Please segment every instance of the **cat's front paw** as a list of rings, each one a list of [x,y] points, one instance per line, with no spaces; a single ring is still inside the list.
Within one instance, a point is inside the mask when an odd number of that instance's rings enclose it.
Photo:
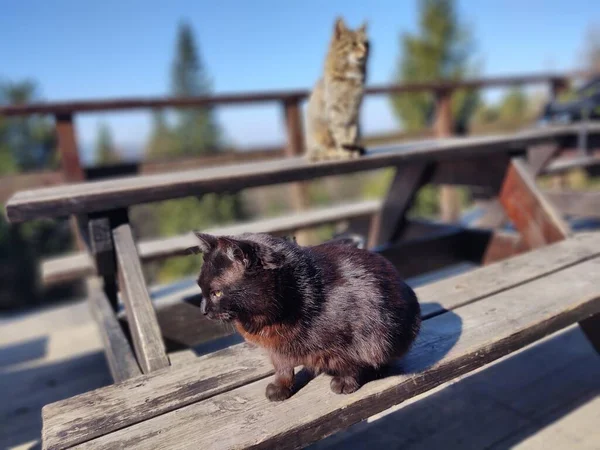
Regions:
[[[339,377],[337,376],[332,378],[330,385],[332,391],[337,394],[349,394],[354,392],[358,390],[360,386],[359,382],[355,378],[351,377]]]
[[[282,401],[288,399],[292,393],[291,389],[284,386],[278,385],[274,383],[268,383],[266,390],[266,397],[271,401]]]

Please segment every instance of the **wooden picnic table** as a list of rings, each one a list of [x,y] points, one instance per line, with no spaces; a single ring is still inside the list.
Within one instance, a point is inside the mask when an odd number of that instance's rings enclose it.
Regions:
[[[73,184],[16,193],[6,204],[6,216],[13,222],[69,215],[77,216],[95,271],[103,280],[103,288],[90,291],[90,303],[105,344],[105,351],[115,385],[91,394],[80,402],[77,397],[44,409],[44,447],[62,448],[80,444],[96,448],[134,446],[156,448],[164,445],[196,448],[208,446],[220,434],[218,447],[273,446],[296,447],[329,434],[339,428],[486,363],[570,323],[581,321],[592,338],[597,317],[597,295],[598,235],[575,237],[564,220],[535,184],[535,176],[578,135],[578,127],[562,126],[489,137],[460,138],[373,149],[357,161],[311,163],[298,158]],[[191,365],[178,369],[172,365],[165,342],[175,340],[188,345],[209,329],[212,335],[230,333],[186,310],[176,315],[172,306],[160,311],[150,298],[142,270],[143,261],[129,221],[128,208],[136,204],[297,181],[394,166],[396,173],[387,195],[369,229],[369,246],[391,260],[403,275],[414,266],[429,270],[459,257],[486,264],[537,247],[540,251],[475,271],[460,278],[419,289],[426,325],[417,345],[402,365],[403,372],[368,385],[352,396],[328,397],[321,378],[281,405],[267,405],[261,390],[272,370],[260,353],[243,345],[195,359]],[[427,183],[469,185],[488,196],[497,196],[507,217],[511,219],[521,236],[508,239],[491,230],[474,230],[440,224],[416,224],[405,217],[419,189]],[[600,123],[586,127],[591,140],[600,136]],[[128,333],[124,333],[118,303],[122,301]],[[546,252],[544,246],[567,239]],[[423,228],[436,231],[431,235],[422,233]],[[181,242],[172,253],[181,254]],[[271,225],[271,232],[286,227]],[[242,427],[244,434],[232,432]]]
[[[297,393],[282,403],[271,403],[264,397],[264,389],[274,371],[267,357],[257,348],[241,344],[198,358],[183,366],[163,369],[46,406],[43,410],[43,445],[45,449],[167,448],[172,449],[299,448],[508,354],[577,321],[600,353],[600,233],[581,235],[505,261],[415,289],[423,308],[424,327],[412,350],[381,379],[368,383],[351,395],[336,395],[330,391],[328,378],[324,375],[310,381],[300,376]]]

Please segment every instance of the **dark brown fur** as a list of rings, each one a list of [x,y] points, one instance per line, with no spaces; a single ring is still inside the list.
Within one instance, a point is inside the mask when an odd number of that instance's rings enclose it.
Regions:
[[[276,372],[274,382],[268,385],[266,395],[271,400],[284,400],[292,394],[295,366],[302,365],[316,374],[325,373],[333,376],[331,387],[335,393],[349,393],[357,390],[368,374],[385,366],[394,358],[405,355],[420,329],[420,309],[415,293],[401,279],[392,264],[380,255],[357,248],[344,240],[311,247],[301,247],[293,242],[263,234],[248,234],[226,238],[197,233],[205,260],[198,281],[203,293],[202,310],[211,319],[232,321],[244,339],[268,350]]]

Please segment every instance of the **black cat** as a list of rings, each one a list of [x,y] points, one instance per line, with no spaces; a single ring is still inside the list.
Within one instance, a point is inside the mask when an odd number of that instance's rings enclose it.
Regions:
[[[263,234],[245,234],[233,237],[217,237],[197,232],[199,247],[190,250],[204,253],[204,262],[198,281],[203,293],[202,310],[210,319],[232,321],[245,339],[268,350],[276,372],[274,382],[268,385],[266,395],[271,400],[284,400],[292,394],[295,366],[302,365],[316,374],[323,372],[332,376],[331,389],[338,394],[355,392],[368,374],[383,367],[393,359],[406,353],[420,330],[420,308],[414,291],[402,281],[392,264],[380,255],[358,248],[346,239],[310,247],[301,247],[292,241]]]

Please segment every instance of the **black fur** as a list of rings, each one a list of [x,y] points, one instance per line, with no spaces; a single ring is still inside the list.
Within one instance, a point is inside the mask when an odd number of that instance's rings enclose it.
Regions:
[[[380,255],[357,248],[351,241],[344,239],[311,247],[301,247],[291,241],[264,234],[246,234],[234,237],[217,237],[197,233],[204,256],[204,263],[198,281],[203,293],[203,310],[209,318],[232,321],[245,339],[267,349],[276,370],[275,381],[267,388],[267,397],[272,400],[282,400],[291,396],[294,377],[294,366],[303,365],[315,374],[323,372],[333,376],[331,387],[335,393],[349,393],[357,390],[368,374],[385,366],[394,358],[406,353],[420,329],[420,308],[414,291],[401,280],[393,265]]]

